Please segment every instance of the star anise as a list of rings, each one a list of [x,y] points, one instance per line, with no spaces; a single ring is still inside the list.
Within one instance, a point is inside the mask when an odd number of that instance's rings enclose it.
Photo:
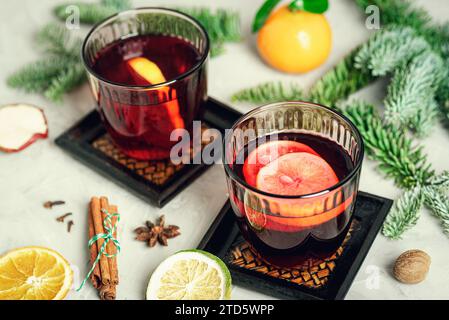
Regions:
[[[149,247],[154,247],[158,241],[163,246],[168,246],[168,239],[173,238],[180,235],[179,227],[175,225],[171,225],[165,226],[165,217],[166,216],[162,215],[155,224],[150,221],[146,221],[145,226],[138,227],[134,231],[136,234],[136,240],[143,241],[147,242]]]

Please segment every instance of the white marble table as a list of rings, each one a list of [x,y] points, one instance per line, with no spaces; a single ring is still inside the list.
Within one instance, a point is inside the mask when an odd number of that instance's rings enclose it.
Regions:
[[[119,258],[121,283],[118,289],[118,299],[143,299],[148,276],[161,260],[180,249],[195,248],[227,198],[222,166],[214,166],[162,209],[151,206],[83,165],[65,153],[54,144],[54,138],[91,110],[94,104],[86,85],[68,96],[61,105],[51,103],[40,96],[25,94],[8,88],[5,84],[5,77],[22,65],[39,57],[32,44],[34,31],[52,19],[51,8],[57,1],[51,0],[2,1],[0,13],[0,105],[15,102],[26,102],[44,107],[49,122],[50,137],[17,154],[0,154],[0,253],[19,246],[38,245],[50,247],[59,251],[84,275],[86,271],[86,205],[92,195],[107,195],[121,209],[122,217],[120,237],[123,250]],[[346,299],[449,299],[449,240],[442,232],[438,222],[424,209],[417,226],[406,234],[403,240],[391,241],[380,235],[376,239],[348,294]],[[170,5],[203,5],[228,7],[238,9],[242,16],[244,42],[227,46],[227,53],[211,60],[209,90],[211,96],[230,104],[230,95],[237,90],[263,81],[274,80],[296,81],[308,87],[350,50],[370,35],[364,24],[364,15],[351,0],[333,0],[328,15],[334,34],[333,51],[327,63],[317,70],[301,76],[286,75],[271,69],[262,63],[255,50],[254,39],[249,30],[252,17],[261,0],[244,1],[238,0],[176,0],[134,1],[135,6]],[[410,248],[419,248],[428,252],[432,258],[431,272],[425,282],[412,286],[400,284],[391,277],[391,264],[400,253]],[[180,225],[183,235],[172,240],[168,248],[158,247],[151,249],[133,239],[133,229],[147,219],[155,219],[162,213],[166,214],[167,221]],[[430,137],[422,141],[436,170],[449,169],[449,132],[438,126]],[[375,170],[375,162],[365,160],[361,183],[362,190],[394,199],[401,192]],[[419,4],[427,8],[438,21],[449,17],[449,7],[445,0],[419,0]],[[364,90],[359,95],[378,103],[384,95],[385,83],[380,82]],[[233,299],[269,299],[270,297],[235,286],[232,295]],[[55,216],[69,211],[73,212],[75,225],[71,233],[67,234],[65,226],[55,221]],[[71,291],[69,299],[94,299],[98,296],[92,287],[88,286],[79,293]],[[67,206],[50,211],[42,207],[42,202],[49,199],[65,199]],[[248,112],[253,106],[240,104],[232,106],[242,112]]]

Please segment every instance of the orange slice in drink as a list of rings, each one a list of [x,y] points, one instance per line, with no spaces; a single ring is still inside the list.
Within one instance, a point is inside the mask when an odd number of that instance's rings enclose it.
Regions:
[[[138,81],[140,84],[143,80],[152,85],[156,85],[167,81],[158,65],[145,57],[137,57],[127,60],[127,64],[131,71],[131,73]],[[173,129],[185,128],[184,121],[180,113],[180,109],[174,88],[170,93],[170,87],[164,86],[156,89],[160,94],[162,102],[168,97],[172,96],[173,100],[162,103],[160,107],[164,108],[165,112],[171,123],[171,128],[166,128],[162,134],[170,134]],[[160,112],[159,107],[155,107],[155,115],[161,118],[156,120],[165,121],[165,116]]]
[[[285,154],[289,153],[304,152],[319,156],[312,148],[304,144],[295,141],[281,140],[267,142],[261,145],[251,152],[246,159],[243,166],[243,174],[246,182],[252,186],[256,187],[257,183],[257,176],[261,168]]]

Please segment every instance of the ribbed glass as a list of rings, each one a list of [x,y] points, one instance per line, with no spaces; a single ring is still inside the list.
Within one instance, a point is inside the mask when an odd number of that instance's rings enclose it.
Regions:
[[[173,10],[158,8],[140,8],[119,13],[108,18],[93,28],[84,41],[82,52],[83,61],[87,71],[92,92],[107,130],[115,143],[123,152],[132,157],[145,160],[149,160],[168,157],[171,146],[169,135],[164,132],[162,137],[158,132],[159,121],[170,121],[167,119],[156,119],[157,112],[148,108],[164,108],[171,103],[177,103],[179,107],[179,112],[187,130],[191,129],[192,121],[201,117],[202,107],[207,98],[207,64],[209,52],[209,40],[204,28],[195,20],[189,16]],[[195,47],[200,57],[199,61],[190,69],[175,78],[159,84],[143,86],[115,83],[98,75],[92,67],[101,50],[117,41],[139,35],[163,35],[181,38]],[[152,129],[156,134],[152,135]]]
[[[298,261],[298,254],[312,256],[323,251],[319,246],[324,242],[328,251],[340,244],[348,230],[352,215],[358,188],[363,152],[363,142],[359,132],[346,117],[324,106],[305,102],[282,102],[256,108],[239,119],[224,139],[224,164],[231,203],[243,234],[254,250],[267,260],[275,264],[279,261],[284,261],[282,266],[290,266]],[[303,133],[321,137],[326,141],[331,141],[339,145],[349,156],[352,162],[353,168],[339,183],[325,190],[305,195],[291,196],[271,194],[261,191],[245,182],[233,169],[237,161],[241,161],[242,150],[253,140],[278,133]],[[293,258],[289,262],[288,254]],[[310,238],[317,240],[310,242]]]

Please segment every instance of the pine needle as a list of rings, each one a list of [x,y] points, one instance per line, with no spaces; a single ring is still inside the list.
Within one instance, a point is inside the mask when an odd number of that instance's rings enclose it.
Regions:
[[[72,36],[68,30],[62,26],[54,24],[48,24],[38,33],[36,38],[48,57],[28,65],[8,77],[7,84],[14,88],[22,89],[27,92],[34,92],[43,93],[48,98],[56,102],[61,100],[63,94],[83,83],[85,79],[85,72],[80,57],[81,40]]]
[[[421,209],[423,202],[423,193],[421,187],[418,186],[405,192],[399,199],[395,201],[395,204],[386,218],[382,230],[382,234],[387,237],[393,239],[400,239],[404,232],[415,226],[419,218]]]
[[[437,218],[440,219],[443,230],[449,237],[449,199],[447,195],[446,195],[435,187],[426,187],[423,192],[425,198],[424,200],[426,205]]]
[[[101,4],[107,7],[115,8],[117,11],[121,11],[126,10],[132,8],[132,5],[130,0],[101,0]]]
[[[323,104],[331,107],[335,107],[339,101],[346,99],[351,94],[371,83],[375,78],[368,72],[355,68],[354,63],[354,58],[357,50],[355,50],[346,57],[333,68],[324,75],[309,91],[309,99],[314,102]]]
[[[50,85],[47,89],[44,94],[50,100],[58,102],[62,100],[62,96],[66,93],[77,87],[83,83],[86,79],[86,74],[84,68],[84,66],[78,63],[74,63],[61,70],[60,73],[55,77],[53,77]]]
[[[449,190],[449,171],[443,171],[442,173],[438,175],[433,177],[429,182],[429,186],[431,186],[437,188],[439,189],[437,190],[444,192],[448,190]]]
[[[200,22],[207,31],[211,42],[211,56],[216,56],[224,52],[224,43],[229,42],[236,42],[241,40],[240,19],[238,12],[232,10],[222,9],[213,10],[201,7],[193,8],[179,7],[178,10],[192,16]],[[72,13],[66,9],[68,5],[73,5],[78,7],[80,15],[80,22],[86,24],[95,24],[103,20],[117,12],[130,8],[132,4],[128,1],[112,0],[103,0],[99,3],[88,3],[78,2],[70,4],[59,5],[54,8],[54,13],[60,20],[65,21]]]
[[[201,23],[207,31],[211,41],[232,42],[237,42],[241,40],[240,19],[239,15],[237,11],[220,9],[214,11],[205,7],[190,8],[182,7],[176,8],[176,9],[193,17]]]
[[[419,185],[425,185],[429,179],[433,176],[433,172],[430,168],[426,155],[422,152],[422,148],[414,146],[411,139],[404,134],[401,130],[396,130],[389,126],[384,125],[379,115],[375,110],[374,106],[362,101],[355,101],[348,104],[344,112],[358,128],[362,135],[364,140],[367,153],[372,158],[380,162],[379,169],[389,177],[393,178],[396,184],[402,188],[409,189]]]
[[[269,83],[264,83],[252,88],[244,89],[236,93],[231,97],[232,101],[248,101],[260,104],[276,102],[283,101],[300,100],[304,100],[304,94],[301,88],[300,88],[294,84],[287,86],[280,82],[267,82]]]
[[[43,93],[51,85],[52,79],[58,75],[72,60],[47,58],[45,59],[31,63],[23,67],[7,78],[7,83],[11,88],[22,89],[26,92],[35,93]]]
[[[404,65],[397,69],[391,82],[388,88],[388,93],[385,99],[385,118],[386,122],[398,128],[407,126],[412,118],[418,115],[420,110],[424,107],[428,107],[429,103],[432,101],[441,79],[441,71],[443,68],[443,62],[439,55],[429,51],[425,51],[412,59],[409,63]]]
[[[96,3],[73,2],[75,3],[64,4],[58,5],[53,9],[55,16],[64,21],[73,13],[66,9],[70,6],[76,6],[79,11],[79,19],[80,23],[87,24],[95,24],[118,12],[120,10],[113,6],[111,7]]]
[[[380,18],[383,26],[392,25],[403,26],[407,26],[412,28],[416,31],[418,35],[423,36],[435,51],[439,52],[445,44],[449,43],[449,24],[447,23],[440,25],[432,23],[432,18],[424,9],[420,8],[414,7],[412,2],[407,0],[354,0],[363,10],[370,5],[376,5],[380,10]]]
[[[408,122],[408,126],[418,137],[422,138],[428,136],[434,127],[440,114],[439,108],[437,103],[433,97],[428,101],[423,101],[422,105],[419,109],[416,114],[411,117]]]
[[[358,52],[355,58],[355,67],[361,69],[370,69],[373,76],[383,76],[392,71],[399,66],[407,62],[413,57],[425,50],[429,50],[430,46],[424,38],[417,36],[415,31],[409,27],[393,27],[376,33],[368,42],[364,44]]]
[[[59,57],[68,58],[75,60],[79,60],[80,53],[82,41],[80,38],[73,37],[68,29],[63,26],[51,23],[46,25],[37,33],[36,40],[39,45],[43,48],[45,52],[51,55]]]

